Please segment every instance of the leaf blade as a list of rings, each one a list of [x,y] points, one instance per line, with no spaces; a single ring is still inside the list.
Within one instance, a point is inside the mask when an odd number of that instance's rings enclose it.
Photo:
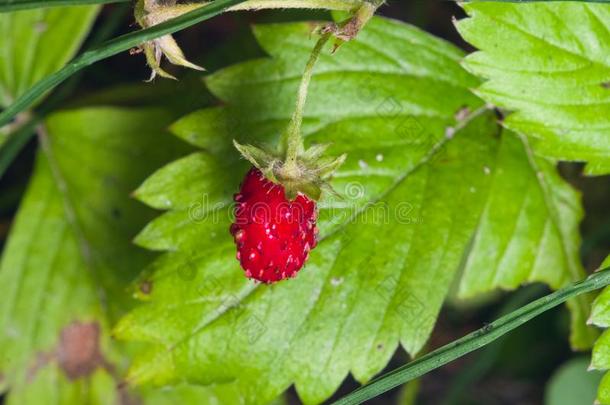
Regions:
[[[94,6],[71,8],[59,8],[52,10],[33,10],[0,15],[0,26],[3,32],[0,38],[0,47],[4,56],[0,61],[0,101],[3,107],[7,106],[15,99],[23,94],[31,85],[45,76],[54,72],[65,64],[74,54],[84,39],[97,15],[99,8]],[[61,43],[61,47],[53,46]]]
[[[304,403],[318,403],[329,397],[350,371],[361,381],[367,381],[384,366],[400,342],[412,355],[422,348],[475,230],[491,181],[483,168],[496,166],[495,157],[502,137],[494,117],[469,90],[478,81],[459,67],[460,51],[409,26],[378,18],[371,21],[355,41],[344,45],[336,56],[322,55],[315,71],[304,117],[305,143],[314,144],[333,142],[328,151],[333,154],[348,152],[348,159],[333,179],[333,187],[346,197],[342,202],[329,197],[320,203],[319,223],[322,239],[298,279],[276,285],[255,287],[244,278],[233,256],[235,248],[228,232],[231,208],[227,204],[247,167],[230,145],[232,139],[251,144],[273,143],[288,123],[301,69],[299,62],[305,60],[312,45],[307,24],[277,25],[256,29],[263,46],[276,58],[251,61],[224,70],[206,79],[209,86],[227,105],[193,113],[172,126],[177,135],[202,148],[194,165],[181,161],[159,170],[143,187],[148,190],[163,190],[172,178],[188,178],[192,188],[188,192],[179,186],[152,193],[169,200],[173,209],[151,222],[137,239],[153,249],[169,250],[147,271],[140,283],[154,286],[145,303],[123,318],[115,328],[116,337],[150,342],[159,364],[145,360],[130,371],[131,384],[153,379],[158,384],[180,379],[206,384],[234,379],[248,400],[263,404],[294,383]],[[229,174],[225,189],[216,188],[214,176],[196,176],[215,165],[205,166],[206,158],[229,165],[218,176]],[[188,210],[209,191],[210,198],[201,216]],[[526,150],[521,146],[518,162],[527,161]],[[563,267],[555,277],[564,280]],[[354,355],[353,347],[364,348]]]
[[[137,230],[152,217],[151,212],[127,197],[129,193],[153,168],[175,157],[180,148],[170,139],[156,141],[162,147],[160,153],[146,137],[160,134],[173,117],[160,109],[136,112],[101,108],[57,113],[51,116],[40,130],[44,150],[39,151],[33,176],[11,231],[0,265],[0,280],[5,290],[4,304],[0,308],[1,342],[11,356],[1,356],[0,365],[10,391],[7,397],[8,403],[70,403],[87,401],[96,404],[114,403],[127,394],[116,388],[120,370],[114,368],[124,353],[109,339],[109,324],[129,306],[123,287],[151,257],[147,252],[137,250],[129,243]]]
[[[602,174],[610,172],[610,135],[607,130],[608,102],[610,95],[605,84],[610,73],[610,64],[605,56],[610,32],[607,22],[609,16],[607,6],[579,3],[530,4],[526,5],[481,3],[463,5],[470,17],[457,23],[458,30],[465,39],[481,50],[467,57],[464,64],[470,71],[488,80],[476,90],[484,99],[510,111],[504,123],[510,129],[528,136],[537,153],[557,159],[590,162],[586,169],[588,174]],[[560,16],[570,15],[569,20]]]

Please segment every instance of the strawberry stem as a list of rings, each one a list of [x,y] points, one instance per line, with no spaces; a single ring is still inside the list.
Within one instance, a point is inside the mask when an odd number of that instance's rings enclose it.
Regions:
[[[294,168],[296,171],[296,164],[298,155],[303,149],[303,141],[301,135],[301,129],[303,118],[303,114],[307,98],[309,86],[315,65],[319,58],[321,51],[331,36],[331,33],[324,33],[316,44],[306,65],[299,88],[297,98],[296,107],[286,132],[285,138],[286,157],[285,164],[287,168]]]

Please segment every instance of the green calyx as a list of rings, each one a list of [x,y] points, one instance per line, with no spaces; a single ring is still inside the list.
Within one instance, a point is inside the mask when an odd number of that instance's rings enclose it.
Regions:
[[[289,158],[286,153],[272,151],[250,145],[242,145],[234,141],[234,145],[241,155],[256,167],[270,180],[284,186],[287,198],[293,200],[300,192],[315,200],[319,200],[323,190],[334,192],[328,183],[328,181],[336,170],[345,160],[348,155],[344,154],[336,158],[323,156],[329,144],[317,144],[297,154],[296,159]]]

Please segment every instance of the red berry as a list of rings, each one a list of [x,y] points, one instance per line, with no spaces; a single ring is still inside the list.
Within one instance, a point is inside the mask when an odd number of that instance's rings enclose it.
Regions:
[[[253,168],[246,174],[239,193],[235,195],[235,220],[230,229],[237,246],[237,257],[247,277],[266,283],[271,283],[295,276],[307,260],[310,250],[316,246],[316,203],[300,192],[292,202],[287,199],[283,185],[273,183],[264,177],[260,170]]]

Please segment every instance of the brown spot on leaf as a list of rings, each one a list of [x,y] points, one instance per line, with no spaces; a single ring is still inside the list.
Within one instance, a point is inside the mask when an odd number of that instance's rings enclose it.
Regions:
[[[58,345],[56,349],[51,351],[38,353],[33,365],[28,370],[27,377],[28,381],[33,380],[39,370],[46,366],[50,363],[56,361],[61,369],[69,379],[73,380],[82,377],[88,376],[98,367],[102,367],[112,374],[114,369],[105,359],[100,350],[100,334],[101,332],[99,324],[95,322],[83,322],[75,321],[61,329]]]
[[[600,82],[601,87],[603,87],[605,89],[610,89],[610,81],[606,81],[601,83]]]
[[[463,121],[467,119],[471,112],[470,108],[467,106],[462,106],[455,114],[455,119],[459,122]]]
[[[105,366],[105,362],[100,351],[100,325],[94,322],[90,323],[73,322],[64,328],[61,332],[59,345],[57,349],[57,359],[60,366],[67,376],[72,380],[90,375],[98,366]]]
[[[119,376],[115,368],[101,353],[100,344],[101,326],[96,322],[86,322],[74,321],[61,330],[57,348],[51,351],[39,353],[34,363],[29,369],[27,375],[28,381],[32,381],[39,370],[55,360],[66,376],[71,380],[89,376],[99,367],[107,371],[118,382]],[[118,383],[116,389],[120,405],[141,405],[139,398],[129,392],[126,385]],[[4,375],[0,374],[0,381]]]
[[[149,294],[152,292],[153,285],[152,281],[148,280],[147,280],[143,282],[142,282],[139,287],[141,292],[144,294],[148,295]]]

